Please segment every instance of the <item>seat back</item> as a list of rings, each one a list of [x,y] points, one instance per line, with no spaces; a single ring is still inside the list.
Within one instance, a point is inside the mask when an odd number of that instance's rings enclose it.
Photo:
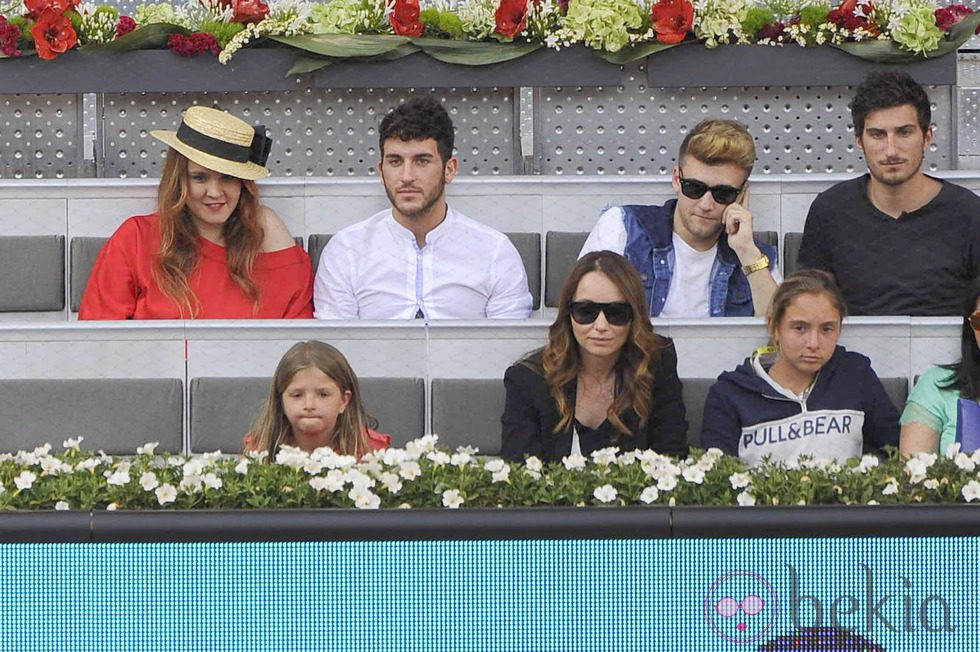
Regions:
[[[83,436],[82,448],[103,451],[110,454],[134,454],[138,446],[154,441],[159,443],[157,451],[178,453],[182,447],[183,403],[183,385],[181,379],[40,379],[0,380],[0,451],[12,452],[49,443],[58,451],[65,438]]]
[[[433,379],[431,384],[432,402],[432,432],[438,435],[440,444],[452,448],[467,445],[477,447],[481,454],[498,455],[501,448],[501,417],[504,408],[505,392],[502,379]]]
[[[533,299],[533,310],[539,309],[541,302],[541,238],[540,233],[520,232],[505,233],[520,254],[527,276],[529,289]]]
[[[316,234],[310,234],[308,238],[307,249],[311,262],[314,273],[316,272],[323,249],[329,241],[333,234],[328,234],[318,233]]]
[[[70,309],[73,313],[79,311],[82,299],[95,262],[104,245],[108,241],[108,237],[72,237],[70,244],[69,282],[70,294]]]
[[[684,378],[682,382],[682,399],[685,406],[688,425],[687,441],[689,446],[696,448],[700,447],[700,437],[702,426],[704,404],[709,390],[716,381],[716,378]]]
[[[783,248],[783,263],[781,267],[784,278],[799,270],[799,252],[803,234],[799,232],[789,232],[784,235]]]
[[[197,377],[190,382],[190,439],[192,452],[216,451],[237,452],[242,450],[244,437],[260,414],[270,391],[270,379],[250,377]],[[360,378],[359,382],[367,411],[378,419],[380,431],[392,435],[393,445],[398,446],[422,435],[424,428],[424,384],[421,378]]]
[[[59,311],[64,309],[65,303],[64,281],[65,277],[65,239],[63,235],[40,235],[36,236],[0,236],[0,278],[4,279],[0,285],[0,312],[35,311]]]
[[[582,247],[589,234],[585,232],[562,232],[550,231],[546,234],[545,263],[545,307],[556,307],[567,276],[577,260]]]

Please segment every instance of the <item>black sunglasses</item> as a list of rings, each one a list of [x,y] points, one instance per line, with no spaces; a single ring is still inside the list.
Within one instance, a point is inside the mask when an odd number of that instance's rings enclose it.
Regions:
[[[613,325],[620,326],[628,324],[634,315],[630,304],[623,302],[602,303],[590,301],[576,301],[569,304],[572,319],[577,323],[583,325],[592,324],[597,319],[600,312],[604,314],[608,323]]]
[[[741,187],[734,187],[726,185],[709,186],[700,180],[684,178],[682,169],[678,168],[682,195],[692,199],[700,199],[706,192],[710,192],[715,202],[722,205],[726,205],[734,203],[738,198],[744,186],[744,182]]]

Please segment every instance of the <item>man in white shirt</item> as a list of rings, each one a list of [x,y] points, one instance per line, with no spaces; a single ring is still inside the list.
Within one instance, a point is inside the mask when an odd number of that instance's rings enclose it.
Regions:
[[[683,140],[672,175],[672,185],[678,197],[661,206],[627,205],[608,208],[603,212],[584,245],[580,256],[592,251],[609,250],[626,256],[637,268],[645,285],[651,316],[672,317],[743,316],[765,315],[771,298],[780,279],[777,267],[777,249],[754,239],[753,216],[748,209],[749,189],[748,179],[755,161],[755,143],[743,124],[733,120],[703,120]]]
[[[314,288],[315,317],[321,319],[478,319],[482,318],[521,319],[528,317],[533,304],[520,254],[504,234],[454,211],[445,200],[445,187],[457,174],[458,162],[452,155],[454,134],[451,118],[442,106],[431,97],[408,100],[387,114],[379,126],[381,158],[378,167],[391,208],[342,230],[331,238],[320,257]]]

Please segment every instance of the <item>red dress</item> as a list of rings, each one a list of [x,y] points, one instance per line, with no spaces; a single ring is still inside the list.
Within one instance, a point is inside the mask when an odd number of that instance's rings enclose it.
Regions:
[[[251,276],[259,291],[258,311],[254,311],[253,303],[232,280],[227,271],[227,257],[225,248],[201,237],[201,256],[198,267],[189,279],[189,286],[200,302],[198,319],[251,319],[312,318],[312,296],[313,276],[309,257],[300,246],[257,254]],[[160,247],[160,227],[158,214],[128,218],[106,243],[96,261],[81,304],[79,319],[100,320],[144,319],[183,319],[177,306],[158,286],[153,275],[153,260]]]

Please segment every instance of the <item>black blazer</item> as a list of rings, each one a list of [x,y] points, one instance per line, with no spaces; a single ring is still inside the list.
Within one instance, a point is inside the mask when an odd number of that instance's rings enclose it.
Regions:
[[[571,453],[572,425],[557,434],[553,430],[561,418],[557,406],[550,394],[541,364],[542,352],[538,351],[508,368],[504,377],[506,399],[502,422],[502,458],[514,460],[533,454],[544,461],[558,461]],[[648,422],[642,429],[637,414],[631,409],[620,417],[632,432],[632,436],[623,436],[607,419],[595,431],[579,432],[582,455],[605,447],[616,446],[622,450],[651,449],[662,454],[680,456],[688,455],[687,428],[680,380],[677,374],[677,354],[672,340],[658,336],[663,347],[655,373]],[[571,403],[575,405],[576,385],[574,380],[565,389]]]

